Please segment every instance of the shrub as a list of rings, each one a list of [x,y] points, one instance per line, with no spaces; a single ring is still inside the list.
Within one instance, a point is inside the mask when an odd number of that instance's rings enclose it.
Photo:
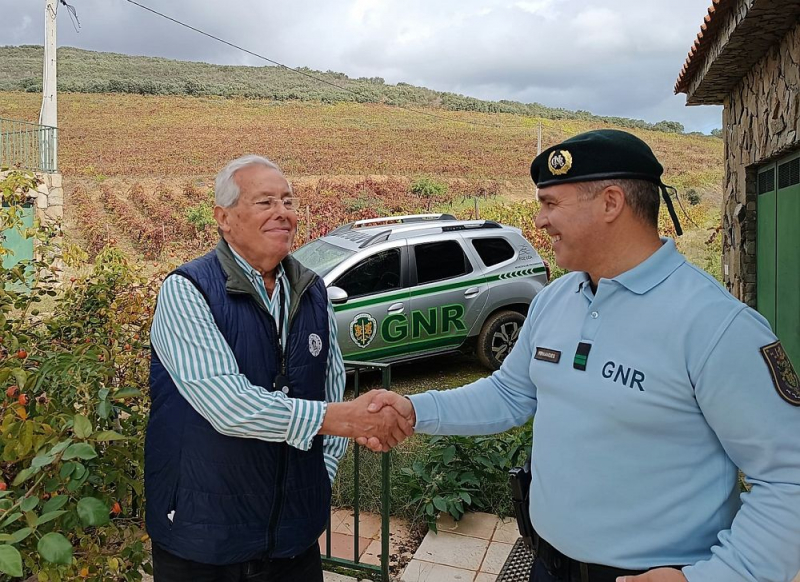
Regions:
[[[436,518],[440,512],[448,513],[458,521],[468,509],[483,509],[506,516],[511,510],[508,470],[523,463],[530,451],[532,423],[523,427],[498,435],[479,437],[439,436],[431,437],[425,451],[425,459],[415,460],[411,466],[401,469],[400,487],[404,489],[408,498],[407,503],[412,507],[415,517],[425,520],[430,528],[436,531]]]
[[[60,262],[85,254],[59,245],[59,228],[37,225],[23,234],[38,238],[36,257],[9,269],[0,266],[0,384],[0,457],[0,572],[13,577],[36,575],[41,582],[84,579],[95,582],[114,580],[139,581],[145,559],[144,534],[141,528],[143,441],[146,418],[142,392],[147,358],[145,335],[154,301],[151,287],[134,272],[117,250],[107,249],[99,253],[90,275],[64,284],[58,279]],[[2,228],[19,228],[15,205],[37,185],[34,176],[13,171],[1,184],[5,206],[0,211]],[[48,306],[46,315],[39,310],[44,300]],[[33,273],[26,282],[24,272]]]
[[[701,202],[701,195],[693,189],[689,189],[686,193],[686,197],[689,203],[694,206]]]
[[[422,198],[428,198],[428,199],[444,195],[447,191],[447,185],[443,183],[434,180],[428,177],[422,177],[411,183],[410,190],[411,192]]]

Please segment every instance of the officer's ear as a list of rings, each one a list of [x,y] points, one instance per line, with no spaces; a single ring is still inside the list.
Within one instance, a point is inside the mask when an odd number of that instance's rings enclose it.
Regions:
[[[618,219],[626,204],[625,194],[621,187],[617,185],[610,185],[604,189],[600,195],[603,202],[603,218],[606,223],[611,223]]]

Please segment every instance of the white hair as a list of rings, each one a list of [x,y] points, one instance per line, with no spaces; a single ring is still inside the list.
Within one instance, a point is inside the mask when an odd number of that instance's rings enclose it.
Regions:
[[[277,171],[282,174],[280,168],[272,161],[264,157],[250,154],[238,158],[228,163],[217,175],[215,181],[215,201],[216,205],[227,208],[235,205],[238,201],[240,193],[240,189],[234,178],[236,172],[246,167],[253,165],[261,165]]]

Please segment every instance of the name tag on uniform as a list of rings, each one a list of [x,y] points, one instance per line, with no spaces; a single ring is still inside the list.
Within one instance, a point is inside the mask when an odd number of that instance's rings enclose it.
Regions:
[[[537,347],[536,352],[534,357],[536,360],[545,361],[553,363],[557,363],[560,361],[561,353],[560,351],[549,349],[547,348]]]

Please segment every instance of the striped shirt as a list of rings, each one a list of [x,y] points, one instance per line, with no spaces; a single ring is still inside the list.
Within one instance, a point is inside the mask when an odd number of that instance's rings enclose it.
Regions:
[[[342,401],[346,380],[342,354],[337,342],[337,328],[332,306],[328,303],[330,347],[326,364],[325,402],[289,398],[281,392],[253,385],[239,370],[234,354],[221,333],[202,294],[183,276],[171,276],[166,278],[160,290],[151,331],[151,343],[181,395],[220,433],[234,437],[255,438],[270,442],[284,442],[301,450],[309,450],[320,428],[329,402]],[[276,323],[282,322],[281,336],[285,347],[288,330],[289,282],[282,267],[278,265],[272,298],[268,295],[262,276],[231,248],[237,262],[249,279]],[[329,477],[333,483],[339,462],[347,448],[347,438],[324,435],[323,440],[323,453]],[[284,317],[278,316],[282,308]]]

